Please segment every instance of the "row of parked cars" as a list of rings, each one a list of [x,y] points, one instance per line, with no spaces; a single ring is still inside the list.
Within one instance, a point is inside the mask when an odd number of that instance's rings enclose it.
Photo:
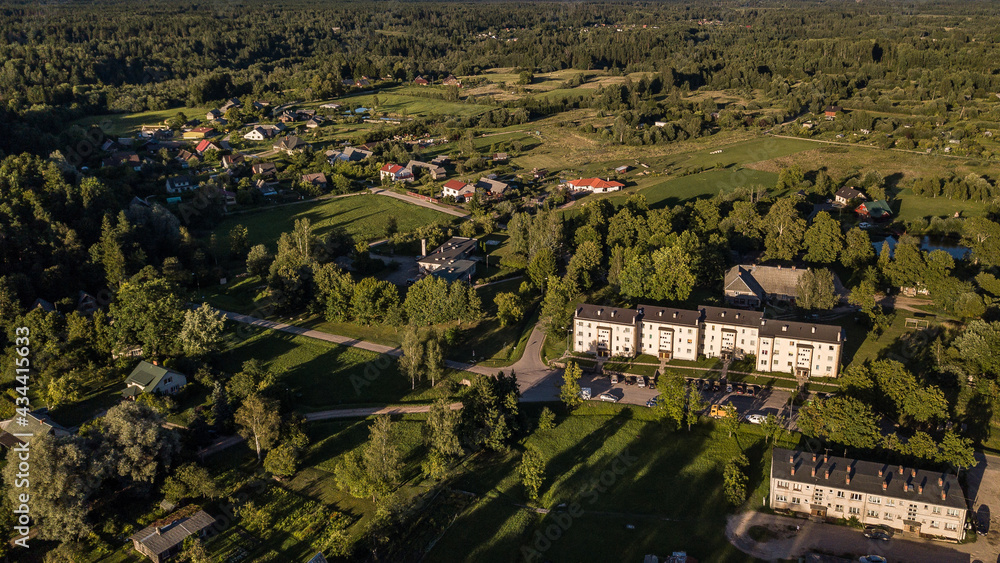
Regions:
[[[640,375],[636,376],[622,375],[615,373],[610,373],[610,380],[612,385],[623,383],[626,385],[635,385],[640,388],[646,388],[655,389],[655,381],[653,377],[648,377]]]
[[[733,383],[726,380],[700,379],[698,378],[686,378],[687,383],[693,385],[699,390],[704,392],[719,393],[717,392],[733,393],[754,397],[760,392],[760,387],[756,385],[741,383]]]

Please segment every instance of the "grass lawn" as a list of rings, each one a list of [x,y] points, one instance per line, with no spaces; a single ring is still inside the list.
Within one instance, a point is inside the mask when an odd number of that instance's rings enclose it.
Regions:
[[[516,505],[527,502],[516,471],[519,456],[514,453],[477,458],[467,464],[471,470],[456,481],[455,487],[479,494],[477,502],[463,513],[430,552],[426,561],[478,560],[483,562],[524,560],[525,549],[541,551],[544,561],[636,561],[648,553],[665,554],[682,549],[702,561],[747,561],[752,560],[731,546],[724,537],[725,515],[732,510],[723,496],[722,473],[725,462],[742,449],[750,460],[749,504],[756,505],[766,493],[770,451],[756,429],[744,424],[737,438],[731,438],[708,422],[697,426],[692,432],[667,430],[661,423],[649,420],[649,410],[619,405],[586,404],[569,417],[558,417],[556,429],[536,432],[524,441],[542,451],[547,465],[538,506],[554,509],[562,503],[579,503],[584,513],[575,519],[562,511],[544,516]],[[557,541],[535,544],[536,533],[559,521],[568,522]],[[537,417],[537,409],[530,409],[529,418]]]
[[[644,194],[652,207],[669,207],[690,199],[734,191],[738,188],[760,185],[770,188],[777,182],[777,175],[744,168],[713,170],[666,180],[640,189],[638,193]]]
[[[375,240],[384,238],[387,217],[392,216],[396,218],[399,232],[407,232],[427,224],[438,222],[450,222],[451,216],[434,210],[414,205],[389,197],[366,194],[332,199],[320,202],[282,206],[254,213],[234,215],[221,222],[213,231],[224,254],[227,253],[229,232],[237,224],[244,224],[248,230],[248,238],[251,245],[266,244],[273,250],[281,233],[292,231],[296,219],[308,218],[311,222],[314,234],[321,236],[332,228],[341,227],[357,240]]]
[[[356,107],[372,108],[377,113],[383,113],[392,116],[405,116],[409,117],[435,115],[447,115],[464,117],[478,115],[492,108],[488,106],[471,103],[451,102],[435,98],[409,95],[398,93],[399,89],[384,89],[375,94],[366,94],[343,97],[335,101],[342,104],[350,104]],[[377,95],[379,102],[378,108],[374,107],[374,99]]]
[[[179,112],[183,113],[190,119],[194,118],[203,119],[210,108],[175,108],[164,110],[157,110],[131,114],[121,113],[85,117],[73,122],[73,124],[87,127],[94,125],[101,127],[105,134],[112,136],[123,136],[138,131],[142,125],[162,125],[165,120],[174,116]]]
[[[254,358],[262,361],[269,369],[283,374],[282,384],[287,387],[293,407],[299,412],[311,412],[354,405],[377,405],[391,403],[427,402],[450,395],[449,385],[440,383],[432,389],[428,382],[418,383],[417,390],[411,390],[410,381],[397,370],[396,359],[385,355],[276,331],[265,330],[253,335],[233,346],[219,357],[220,368],[231,373],[239,372],[244,361]]]
[[[908,221],[920,218],[939,217],[951,217],[958,211],[964,217],[982,216],[985,212],[985,206],[982,202],[954,200],[944,197],[932,198],[914,195],[910,189],[900,190],[893,203],[894,208],[898,207],[897,219]]]

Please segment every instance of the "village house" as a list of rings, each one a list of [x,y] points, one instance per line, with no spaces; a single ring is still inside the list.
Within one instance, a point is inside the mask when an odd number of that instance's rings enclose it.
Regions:
[[[275,181],[271,181],[260,178],[255,184],[256,189],[265,197],[273,197],[277,196],[277,190],[279,183]]]
[[[238,108],[242,107],[242,104],[238,98],[230,98],[226,103],[221,106],[220,111],[224,114],[229,110],[234,108]]]
[[[485,177],[482,177],[476,182],[475,187],[484,191],[493,197],[497,198],[502,197],[509,188],[509,185],[503,182],[493,179]]]
[[[574,191],[588,191],[594,193],[603,193],[617,191],[623,188],[625,184],[615,181],[605,180],[598,178],[587,178],[585,179],[571,180],[564,183],[565,186]]]
[[[831,522],[855,518],[864,526],[885,526],[907,537],[959,541],[964,538],[967,509],[965,495],[955,474],[951,472],[931,471],[913,467],[785,449],[773,448],[770,476],[769,506],[775,511],[799,514]]]
[[[280,139],[273,145],[273,149],[278,152],[283,152],[290,155],[304,150],[310,146],[297,136],[287,135]]]
[[[845,186],[839,189],[834,195],[834,203],[840,206],[846,206],[851,202],[857,200],[863,200],[867,198],[862,192],[852,187]]]
[[[406,168],[412,171],[416,168],[425,168],[429,173],[432,179],[437,180],[443,179],[446,175],[446,171],[444,167],[436,164],[429,163],[413,160],[412,160],[407,163]]]
[[[452,197],[459,202],[463,202],[474,194],[476,189],[473,185],[457,180],[449,180],[443,184],[443,188],[442,195],[445,197]]]
[[[244,155],[239,153],[236,153],[228,155],[224,155],[221,160],[223,167],[228,170],[241,165],[244,163],[245,159]]]
[[[47,408],[43,408],[27,414],[23,417],[24,421],[23,426],[20,420],[11,419],[0,421],[0,445],[10,448],[26,443],[30,443],[32,438],[45,435],[51,435],[57,437],[68,436],[72,433],[67,429],[53,420],[48,414]]]
[[[265,129],[259,126],[258,125],[242,136],[244,139],[254,141],[262,141],[269,137]]]
[[[213,109],[208,111],[206,115],[206,121],[212,121],[217,120],[223,117],[223,113],[217,109]]]
[[[197,184],[195,184],[189,176],[182,175],[166,179],[166,191],[169,193],[180,193],[193,190],[197,188]]]
[[[842,108],[839,106],[832,105],[826,107],[824,111],[824,115],[827,120],[833,120],[842,112]]]
[[[404,181],[412,181],[413,177],[412,171],[410,169],[391,163],[386,163],[380,170],[380,180],[384,181],[388,180],[393,182]]]
[[[370,151],[354,147],[346,147],[342,150],[334,150],[332,149],[325,152],[331,165],[339,161],[348,162],[358,162],[371,157],[374,154]]]
[[[187,131],[183,132],[182,138],[186,140],[195,140],[213,136],[215,135],[215,130],[211,127],[196,127]]]
[[[195,150],[198,153],[203,155],[206,151],[210,150],[214,150],[216,151],[220,150],[219,147],[207,139],[203,139],[196,145]]]
[[[318,128],[322,125],[322,121],[319,117],[315,117],[308,120],[305,125],[309,129],[314,129]]]
[[[462,87],[461,81],[454,76],[449,74],[443,81],[443,85],[448,86],[456,86],[460,88]]]
[[[211,526],[215,523],[215,519],[198,506],[194,505],[189,505],[152,524],[130,536],[135,550],[146,556],[155,563],[162,563],[178,553],[182,550],[184,540],[192,535],[201,538],[206,537]]]
[[[275,164],[272,162],[259,162],[252,165],[251,169],[253,175],[259,175],[263,177],[275,177],[277,172]]]
[[[892,211],[888,204],[883,200],[876,200],[869,202],[864,202],[857,207],[855,211],[860,217],[880,222],[887,221],[892,218]]]
[[[301,176],[301,183],[310,184],[324,190],[327,188],[327,179],[324,173],[315,173],[305,174]]]
[[[151,393],[172,395],[177,393],[186,383],[186,376],[178,372],[159,366],[157,361],[151,362],[141,361],[131,373],[125,382],[126,388],[123,392],[123,397],[130,398],[143,393]]]
[[[504,152],[499,152],[493,154],[492,160],[494,164],[504,164],[508,162],[509,158],[508,153]]]
[[[574,319],[575,336],[572,350],[604,357],[613,356],[631,357],[640,353],[653,354],[665,359],[679,358],[716,357],[726,360],[755,356],[758,370],[764,372],[784,372],[803,378],[816,377],[835,377],[839,374],[841,352],[845,338],[840,326],[764,319],[761,312],[703,306],[696,311],[642,306],[634,310],[583,304],[578,307]]]
[[[768,303],[780,303],[793,304],[798,296],[798,281],[809,270],[805,268],[753,265],[738,265],[731,268],[726,272],[724,280],[724,298],[727,304],[757,308]],[[834,288],[836,293],[842,297],[846,297],[846,290],[836,274],[834,274]]]
[[[412,82],[416,85],[426,86],[430,83],[427,79],[422,76],[417,76]]]
[[[141,171],[142,167],[142,162],[139,156],[134,152],[129,151],[127,152],[116,152],[102,161],[102,166],[107,167],[120,165],[129,167],[136,171]]]

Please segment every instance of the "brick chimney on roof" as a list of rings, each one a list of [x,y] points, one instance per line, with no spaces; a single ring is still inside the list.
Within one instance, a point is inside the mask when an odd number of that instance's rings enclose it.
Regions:
[[[938,487],[943,486],[944,480],[942,479],[944,478],[939,476],[938,481]]]
[[[941,494],[941,499],[942,501],[946,500],[946,494],[947,496],[946,490],[942,489]]]
[[[829,479],[830,473],[830,472],[829,468],[825,470],[825,479]]]
[[[794,465],[792,465],[790,472],[790,473],[793,477],[795,474],[796,469]]]
[[[845,477],[845,484],[849,485],[851,481],[851,476],[850,469],[847,470]]]
[[[918,494],[922,494],[923,490],[923,486],[924,485],[920,484],[918,486]]]
[[[884,469],[883,468],[879,468],[878,472],[878,476],[881,477],[883,476]]]
[[[811,476],[814,477],[815,477],[816,473],[816,469],[814,466],[811,471]]]
[[[898,470],[900,475],[903,475],[904,471],[904,470],[903,466],[900,465]]]
[[[815,462],[817,461],[817,455],[818,454],[814,453],[812,455],[812,461]]]
[[[827,463],[828,461],[828,455],[826,452],[823,459],[824,463]]]
[[[882,483],[882,489],[885,490],[887,489],[888,483],[887,481],[883,480]]]
[[[915,468],[911,468],[911,477],[916,477],[916,470]]]
[[[790,453],[789,456],[789,463],[794,463],[794,454]]]

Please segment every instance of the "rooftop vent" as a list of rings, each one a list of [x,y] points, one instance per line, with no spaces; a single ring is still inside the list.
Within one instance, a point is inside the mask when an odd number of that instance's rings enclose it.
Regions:
[[[672,315],[672,317],[676,319],[678,315],[678,314],[675,310]]]
[[[816,327],[814,326],[811,327],[811,331],[814,335],[816,332]]]
[[[782,329],[780,329],[784,332],[787,332],[788,329],[788,325],[786,324],[787,325],[782,325]]]

